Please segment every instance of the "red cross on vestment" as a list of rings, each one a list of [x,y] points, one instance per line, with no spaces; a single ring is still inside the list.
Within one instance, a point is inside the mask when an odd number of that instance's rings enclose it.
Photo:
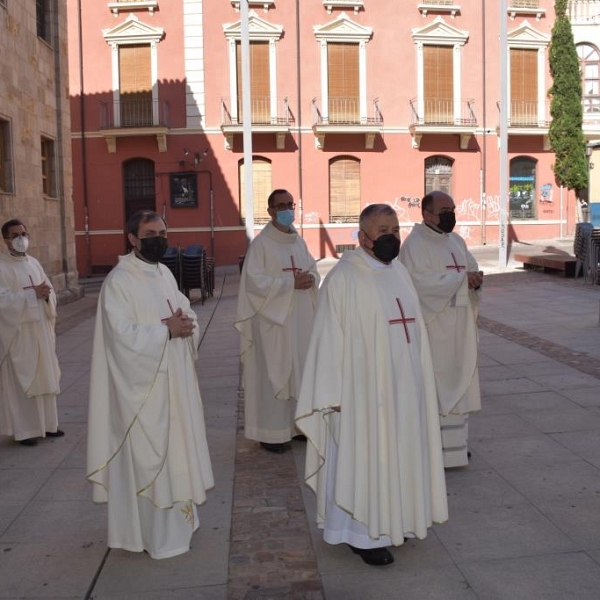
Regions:
[[[34,285],[33,280],[30,274],[29,276],[30,284],[32,285],[24,287],[23,288],[24,290],[31,289],[35,288],[35,283]]]
[[[395,324],[402,323],[404,327],[407,343],[411,343],[409,331],[406,323],[415,323],[417,319],[413,318],[407,318],[405,315],[404,310],[401,303],[399,298],[395,298],[397,303],[401,314],[401,318],[397,319],[390,320],[388,324]]]
[[[171,315],[168,317],[162,318],[161,321],[163,323],[170,319],[175,313],[175,312],[169,299],[167,299],[167,303],[169,308],[171,312]]]
[[[446,266],[446,269],[455,269],[459,274],[462,269],[466,269],[466,266],[458,264],[454,253],[451,253],[452,258],[454,263],[455,264]]]
[[[291,267],[281,269],[284,271],[292,271],[295,278],[296,272],[300,272],[303,270],[302,269],[295,266],[295,263],[293,255],[290,255],[291,265]]]

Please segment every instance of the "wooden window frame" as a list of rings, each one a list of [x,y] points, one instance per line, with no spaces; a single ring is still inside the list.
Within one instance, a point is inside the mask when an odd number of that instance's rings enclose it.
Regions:
[[[267,212],[268,206],[268,197],[272,190],[272,161],[262,156],[255,156],[252,158],[253,164],[253,192],[254,224],[267,224],[271,219]],[[244,161],[240,160],[238,164],[238,168],[240,215],[241,224],[245,224],[245,205],[244,201],[245,193],[245,179]],[[261,172],[261,168],[264,164],[264,172]]]
[[[54,140],[46,137],[42,137],[40,150],[41,162],[42,195],[47,198],[57,198],[56,175],[56,145]]]
[[[332,158],[329,162],[329,223],[358,223],[361,210],[361,160],[353,156],[344,155]],[[339,168],[344,171],[338,175],[334,171]]]

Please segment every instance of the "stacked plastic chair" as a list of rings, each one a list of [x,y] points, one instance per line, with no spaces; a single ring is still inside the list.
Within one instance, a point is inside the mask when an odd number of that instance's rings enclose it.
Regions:
[[[181,256],[181,271],[182,291],[189,299],[191,290],[196,289],[200,289],[201,293],[201,301],[203,305],[207,295],[206,269],[205,260],[205,253],[204,248],[200,245],[189,245],[183,252]]]
[[[179,248],[172,247],[168,247],[160,262],[169,268],[175,278],[179,289],[181,289],[181,282],[180,277],[181,273],[180,264],[180,253]]]
[[[589,238],[588,255],[586,259],[586,263],[584,265],[584,277],[587,275],[586,279],[595,284],[599,284],[600,274],[600,229],[593,229]]]

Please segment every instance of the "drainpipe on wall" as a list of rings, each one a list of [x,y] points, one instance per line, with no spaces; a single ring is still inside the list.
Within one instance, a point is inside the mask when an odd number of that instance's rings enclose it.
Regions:
[[[85,277],[90,277],[91,273],[90,238],[89,223],[88,188],[87,167],[87,159],[85,129],[85,113],[84,90],[83,51],[82,0],[78,0],[78,36],[80,91],[80,116],[81,138],[82,179],[84,212],[84,218],[86,269]]]
[[[299,4],[300,0],[296,0],[296,59],[297,81],[297,116],[298,146],[298,202],[300,209],[300,234],[303,238],[303,179],[302,142],[302,106],[301,83],[300,52],[301,48],[300,35],[300,9]]]
[[[66,218],[64,175],[63,169],[64,167],[63,145],[64,141],[62,108],[63,104],[61,95],[62,91],[62,78],[59,35],[59,12],[57,6],[52,15],[53,24],[53,47],[54,69],[56,114],[56,125],[57,129],[56,138],[56,170],[57,196],[59,201],[60,221],[61,259],[61,267],[64,277],[65,291],[69,289],[68,271]]]
[[[481,244],[486,246],[486,217],[487,205],[486,182],[487,160],[487,107],[486,84],[486,19],[485,0],[482,0],[482,65],[483,69],[482,78],[482,96],[483,110],[482,114],[483,126],[483,144],[481,152],[481,158],[482,164],[480,172],[480,180],[481,230]]]

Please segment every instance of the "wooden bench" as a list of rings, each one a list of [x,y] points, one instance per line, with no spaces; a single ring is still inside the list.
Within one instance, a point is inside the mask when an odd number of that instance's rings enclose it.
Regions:
[[[522,262],[525,268],[536,268],[545,271],[561,271],[565,277],[574,277],[576,268],[577,261],[576,257],[565,254],[558,254],[544,253],[531,255],[525,254],[514,254],[514,260],[518,262]]]

